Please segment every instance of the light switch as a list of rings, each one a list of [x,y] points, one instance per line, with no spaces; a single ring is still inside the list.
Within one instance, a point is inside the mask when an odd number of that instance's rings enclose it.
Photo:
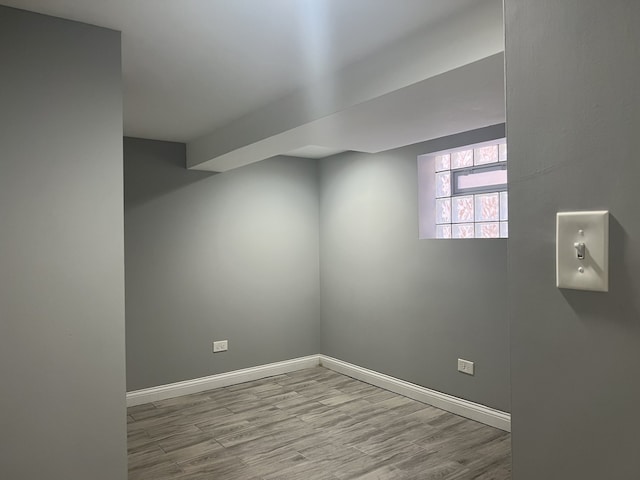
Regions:
[[[584,212],[563,212],[557,213],[556,237],[556,283],[558,288],[597,291],[608,291],[609,224],[609,211],[586,211]]]

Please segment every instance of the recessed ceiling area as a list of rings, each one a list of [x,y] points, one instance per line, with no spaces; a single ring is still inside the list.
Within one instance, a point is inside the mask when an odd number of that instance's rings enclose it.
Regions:
[[[222,172],[279,154],[320,158],[347,150],[375,152],[504,121],[502,0],[191,0],[171,1],[139,0],[0,0],[2,4],[122,31],[124,111],[124,135],[187,143],[187,167]]]

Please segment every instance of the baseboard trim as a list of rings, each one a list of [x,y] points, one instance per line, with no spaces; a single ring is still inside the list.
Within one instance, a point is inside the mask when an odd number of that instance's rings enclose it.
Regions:
[[[351,377],[433,406],[505,431],[511,431],[511,417],[509,413],[498,410],[476,403],[414,384],[324,355],[319,355],[320,365]]]
[[[320,365],[337,372],[393,392],[473,420],[507,431],[511,431],[511,414],[424,387],[393,377],[324,355],[312,355],[205,377],[128,392],[126,396],[126,403],[129,407],[242,383],[314,367]]]
[[[307,368],[311,368],[319,365],[319,355],[313,355],[234,371],[225,373],[148,388],[129,392],[126,395],[126,402],[129,407],[209,390],[242,383],[287,373]]]

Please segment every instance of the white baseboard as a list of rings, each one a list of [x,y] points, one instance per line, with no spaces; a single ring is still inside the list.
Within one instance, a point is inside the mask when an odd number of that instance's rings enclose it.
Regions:
[[[238,384],[308,368],[319,366],[319,355],[306,356],[290,360],[253,367],[215,375],[158,386],[135,391],[127,392],[126,398],[128,407],[200,392],[217,388]]]
[[[511,431],[511,414],[433,390],[414,384],[324,355],[320,355],[320,364],[327,368],[365,382],[447,411],[506,431]]]
[[[476,403],[436,391],[324,355],[312,355],[290,360],[189,380],[128,392],[126,398],[128,407],[242,383],[313,367],[320,365],[351,377],[393,392],[473,420],[507,431],[511,429],[510,414]]]

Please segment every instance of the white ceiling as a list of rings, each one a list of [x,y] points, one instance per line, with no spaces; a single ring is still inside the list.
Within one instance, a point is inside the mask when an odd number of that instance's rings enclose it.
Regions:
[[[246,146],[266,141],[270,138],[425,79],[496,53],[496,37],[502,42],[501,0],[0,0],[1,4],[115,29],[122,32],[124,96],[124,134],[131,136],[193,143],[191,165],[198,165]],[[434,32],[444,40],[452,35],[446,27],[449,22],[456,24],[456,35],[473,38],[473,56],[449,48],[448,59],[438,58],[439,41]],[[310,85],[317,85],[329,78],[339,95],[321,107],[293,105],[296,100],[304,101]],[[285,153],[315,145],[314,156],[338,150],[337,146],[305,138],[304,142],[276,153]],[[267,112],[278,111],[293,123],[284,122],[276,129]],[[376,69],[378,53],[389,58]],[[429,64],[430,73],[411,66]],[[405,79],[393,78],[394,69],[399,69]],[[357,94],[358,87],[370,93],[361,98]],[[467,11],[475,23],[462,21]],[[407,42],[411,49],[392,48]],[[465,40],[448,38],[447,45]],[[271,155],[257,153],[256,161]],[[342,142],[341,148],[350,149],[348,143]],[[227,137],[234,139],[227,147]],[[450,57],[461,57],[452,63]],[[258,116],[265,126],[258,125]]]

